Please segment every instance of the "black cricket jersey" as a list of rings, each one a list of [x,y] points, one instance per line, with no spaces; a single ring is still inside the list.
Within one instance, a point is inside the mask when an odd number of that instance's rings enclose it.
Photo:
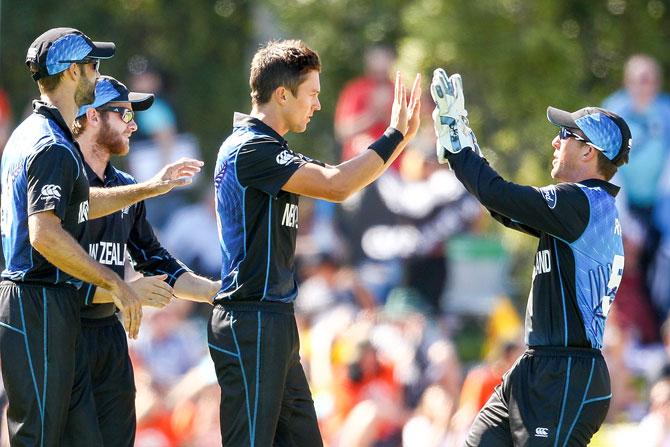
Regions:
[[[166,281],[172,287],[180,275],[190,270],[175,258],[159,243],[147,218],[145,205],[143,201],[106,216],[89,221],[86,237],[86,249],[90,256],[115,271],[120,277],[124,278],[124,265],[127,254],[130,254],[135,269],[145,275],[152,276],[162,274],[168,274]],[[103,180],[84,162],[90,185],[94,187],[112,187],[135,184],[135,179],[130,175],[117,169],[108,163],[106,167]],[[114,303],[101,303],[84,307],[81,312],[82,319],[106,318],[114,314],[116,310]],[[80,290],[84,304],[89,305],[95,292],[95,285],[86,284]]]
[[[3,251],[7,266],[1,276],[12,281],[45,284],[69,284],[80,288],[81,281],[63,272],[51,264],[31,246],[28,231],[28,217],[33,214],[51,210],[61,219],[63,228],[81,243],[87,227],[89,187],[80,150],[62,116],[55,106],[39,101],[34,101],[32,114],[19,125],[12,134],[2,154],[1,179],[2,194],[1,207],[1,227]]]
[[[221,271],[222,287],[214,301],[252,301],[293,302],[297,294],[297,284],[294,273],[294,258],[298,221],[298,195],[280,190],[294,173],[306,163],[324,164],[289,149],[286,141],[270,127],[258,119],[237,112],[234,117],[233,132],[223,143],[219,150],[215,171],[216,208],[218,229],[223,262]]]
[[[505,181],[488,165],[487,161],[470,150],[464,150],[457,154],[449,154],[448,160],[457,176],[471,193],[491,212],[492,216],[506,226],[539,238],[532,278],[532,286],[526,310],[526,345],[533,346],[577,347],[602,349],[605,322],[623,274],[624,256],[621,229],[614,199],[620,188],[602,180],[592,179],[576,183],[561,183],[540,188],[520,185]]]

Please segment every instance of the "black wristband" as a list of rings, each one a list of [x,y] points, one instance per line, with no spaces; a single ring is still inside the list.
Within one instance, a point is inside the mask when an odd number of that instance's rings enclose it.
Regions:
[[[404,137],[402,133],[394,128],[390,127],[386,129],[383,135],[369,146],[369,148],[378,154],[385,164],[389,160],[393,153]]]

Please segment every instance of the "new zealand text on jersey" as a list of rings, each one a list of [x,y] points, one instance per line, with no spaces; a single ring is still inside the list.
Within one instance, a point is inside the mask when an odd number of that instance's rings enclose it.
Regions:
[[[117,242],[106,242],[102,241],[95,244],[89,244],[89,255],[102,264],[109,265],[123,266],[126,258],[126,244],[122,244]]]

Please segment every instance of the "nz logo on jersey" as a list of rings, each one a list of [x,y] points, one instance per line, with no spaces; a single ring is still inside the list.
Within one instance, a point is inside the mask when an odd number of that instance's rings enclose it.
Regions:
[[[550,209],[554,209],[556,205],[557,201],[557,196],[556,189],[554,185],[548,185],[550,186],[543,187],[539,189],[544,199],[547,203]]]
[[[60,190],[61,186],[57,185],[49,184],[42,187],[41,192],[40,198],[46,201],[59,201],[61,197]]]
[[[282,225],[292,228],[298,229],[298,205],[294,204],[287,203],[283,214],[282,221]]]

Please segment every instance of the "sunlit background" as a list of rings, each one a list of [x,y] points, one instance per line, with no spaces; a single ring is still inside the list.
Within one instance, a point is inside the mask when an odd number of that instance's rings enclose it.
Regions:
[[[550,182],[551,141],[557,130],[544,118],[547,105],[570,110],[601,103],[626,113],[634,136],[631,167],[614,181],[624,186],[627,203],[621,203],[626,241],[626,268],[621,289],[609,318],[604,351],[611,371],[613,396],[607,421],[592,443],[598,446],[670,446],[670,349],[670,328],[662,329],[670,304],[670,103],[654,66],[670,68],[670,1],[496,0],[265,0],[122,0],[105,2],[0,0],[0,149],[9,133],[28,113],[38,91],[24,64],[28,44],[46,29],[62,25],[78,28],[95,40],[116,42],[117,56],[102,63],[100,71],[127,83],[133,90],[157,93],[157,104],[137,116],[139,127],[129,156],[113,162],[143,181],[166,162],[187,154],[204,159],[207,167],[193,187],[147,203],[151,221],[164,246],[198,273],[215,278],[220,267],[211,178],[218,147],[231,129],[233,111],[249,112],[248,69],[254,51],[268,39],[301,38],[322,56],[321,109],[304,134],[288,136],[293,149],[332,164],[352,155],[386,126],[389,114],[389,74],[399,68],[408,82],[417,71],[423,74],[425,88],[435,66],[462,74],[470,122],[489,161],[507,179],[539,186]],[[301,202],[298,250],[301,290],[297,303],[304,364],[311,385],[325,443],[330,446],[460,446],[474,416],[521,348],[523,315],[529,290],[536,240],[500,227],[465,193],[449,171],[435,164],[429,101],[424,100],[424,126],[399,163],[378,182],[340,206],[307,200]],[[163,311],[146,311],[139,340],[130,344],[137,384],[138,446],[219,446],[218,387],[205,344],[209,306],[174,302]],[[624,64],[635,54],[649,55],[631,66],[627,92],[624,88]]]

